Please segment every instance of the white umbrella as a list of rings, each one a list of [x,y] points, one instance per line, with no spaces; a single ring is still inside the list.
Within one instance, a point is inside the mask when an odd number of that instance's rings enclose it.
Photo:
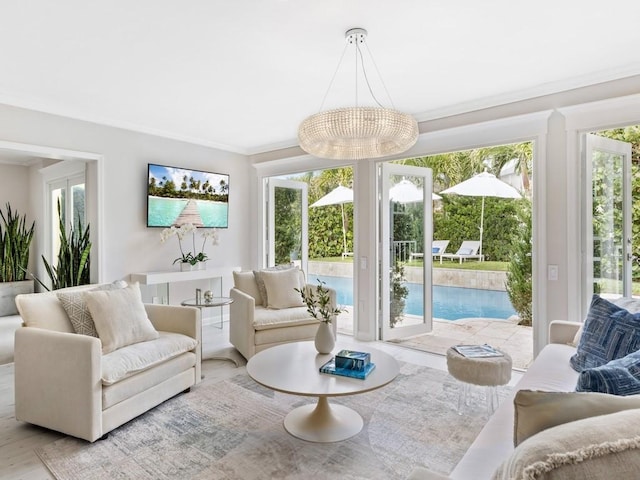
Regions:
[[[341,205],[342,226],[343,234],[343,253],[347,253],[346,231],[344,213],[344,203],[353,203],[353,190],[343,186],[339,186],[312,204],[311,207],[316,207],[334,205]]]
[[[408,203],[423,201],[423,190],[410,181],[405,179],[404,179],[389,189],[389,196],[390,200],[401,203]],[[432,200],[437,200],[443,198],[432,192]]]
[[[483,225],[485,197],[512,198],[521,198],[521,195],[515,188],[499,179],[494,175],[487,172],[483,172],[454,186],[440,192],[444,194],[456,194],[466,196],[482,197],[482,201],[480,231],[480,243],[479,254],[482,255]]]

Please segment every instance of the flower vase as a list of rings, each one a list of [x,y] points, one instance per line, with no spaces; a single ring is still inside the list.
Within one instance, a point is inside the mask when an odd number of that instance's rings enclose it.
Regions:
[[[315,338],[315,347],[318,352],[322,354],[329,354],[334,348],[335,344],[335,340],[331,326],[331,324],[327,322],[321,322],[318,328]]]

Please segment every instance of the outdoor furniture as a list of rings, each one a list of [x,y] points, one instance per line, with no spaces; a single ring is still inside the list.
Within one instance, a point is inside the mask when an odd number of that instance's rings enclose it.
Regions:
[[[432,257],[435,259],[442,256],[444,254],[449,243],[449,240],[434,240],[432,243]],[[424,252],[413,252],[410,256],[410,261],[418,258],[424,258]]]
[[[478,250],[480,247],[480,241],[463,241],[460,247],[456,253],[452,254],[440,254],[440,262],[442,265],[442,259],[445,258],[453,260],[459,260],[459,263],[462,264],[464,260],[473,259],[477,259],[480,261],[484,261],[484,255],[478,254]]]

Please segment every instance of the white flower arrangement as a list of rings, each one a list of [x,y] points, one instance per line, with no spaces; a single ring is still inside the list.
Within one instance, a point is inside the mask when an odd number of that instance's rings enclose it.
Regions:
[[[196,253],[196,240],[195,240],[197,228],[191,223],[186,223],[178,227],[174,226],[162,230],[161,235],[161,243],[165,243],[169,238],[175,235],[178,239],[181,256],[175,259],[173,263],[181,262],[182,263],[188,263],[192,265],[208,260],[208,257],[204,251],[207,240],[210,240],[214,246],[219,244],[218,233],[218,229],[215,228],[203,231],[200,235],[204,238],[200,252]],[[192,236],[193,252],[184,252],[182,244],[182,240],[190,233]]]

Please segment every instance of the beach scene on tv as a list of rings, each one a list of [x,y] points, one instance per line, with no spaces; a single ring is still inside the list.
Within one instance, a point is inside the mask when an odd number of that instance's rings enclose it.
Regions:
[[[229,175],[180,168],[149,164],[148,171],[148,199],[147,226],[152,227],[164,227],[177,226],[189,223],[201,228],[228,228],[228,209]]]

